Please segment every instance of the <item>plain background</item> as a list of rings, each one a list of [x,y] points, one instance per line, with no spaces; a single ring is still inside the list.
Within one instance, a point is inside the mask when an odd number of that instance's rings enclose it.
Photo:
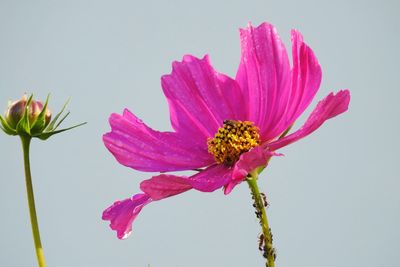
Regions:
[[[101,135],[109,130],[108,115],[127,107],[155,129],[170,130],[168,110],[160,85],[160,76],[171,71],[171,62],[189,53],[200,57],[208,53],[216,70],[235,76],[240,56],[238,30],[250,21],[255,25],[265,21],[273,22],[290,51],[289,33],[291,28],[298,28],[315,52],[323,68],[323,80],[320,90],[310,108],[331,91],[349,87],[352,97],[349,112],[328,122],[314,134],[280,151],[286,157],[275,158],[262,176],[261,186],[271,204],[268,212],[278,256],[276,266],[328,267],[333,266],[398,266],[400,212],[399,175],[398,167],[400,144],[398,137],[400,108],[399,101],[399,1],[304,0],[300,1],[81,1],[4,1],[0,2],[0,103],[5,111],[8,99],[19,99],[24,92],[33,93],[42,100],[51,92],[50,108],[57,112],[68,97],[72,97],[70,116],[64,126],[87,121],[87,126],[53,137],[47,143],[35,139],[32,145],[32,168],[39,220],[48,267],[91,266],[179,267],[188,266],[263,266],[263,260],[257,249],[257,236],[260,230],[254,214],[247,186],[243,184],[227,197],[220,191],[208,194],[193,191],[147,206],[134,224],[134,232],[128,240],[120,241],[101,218],[102,210],[115,200],[125,198],[137,192],[139,181],[150,177],[151,173],[140,173],[118,164],[102,144]],[[0,134],[0,266],[36,266],[27,206],[22,168],[22,155],[18,138]],[[310,109],[295,126],[300,126]]]

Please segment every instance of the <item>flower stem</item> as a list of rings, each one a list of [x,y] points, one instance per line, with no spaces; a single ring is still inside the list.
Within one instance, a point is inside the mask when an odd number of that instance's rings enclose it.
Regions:
[[[30,167],[30,163],[29,154],[31,137],[25,136],[21,136],[24,160],[24,167],[25,171],[26,185],[28,201],[29,210],[33,236],[36,253],[39,267],[45,267],[46,265],[44,256],[44,252],[41,243],[39,229],[37,217],[36,212],[34,197]]]
[[[264,195],[259,192],[258,183],[257,185],[258,174],[257,169],[253,171],[248,175],[247,182],[251,191],[252,197],[254,201],[254,205],[253,205],[256,209],[256,214],[259,220],[260,220],[260,224],[262,229],[262,233],[260,236],[260,244],[259,248],[263,251],[263,256],[267,259],[266,263],[266,267],[275,267],[274,263],[276,255],[275,256],[275,251],[272,244],[272,236],[268,222],[267,215],[264,207],[268,205],[263,197]]]

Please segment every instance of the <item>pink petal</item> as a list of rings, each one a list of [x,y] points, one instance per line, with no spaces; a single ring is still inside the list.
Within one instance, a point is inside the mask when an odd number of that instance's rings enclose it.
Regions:
[[[307,46],[307,44],[303,42],[303,37],[298,31],[292,30],[291,35],[292,45],[293,67],[291,74],[291,90],[287,110],[285,116],[286,119],[281,121],[279,131],[281,132],[286,129],[295,122],[295,121],[304,111],[310,104],[318,90],[321,82],[322,75],[322,71],[317,59],[314,54],[311,48]]]
[[[241,45],[241,60],[237,74],[236,79],[241,88],[245,98],[249,103],[249,115],[248,120],[254,122],[260,129],[263,141],[276,137],[279,133],[275,126],[278,120],[284,116],[289,92],[290,74],[290,66],[286,50],[275,28],[268,23],[264,23],[255,28],[250,25],[245,29],[240,29]]]
[[[117,231],[117,237],[120,239],[124,239],[128,237],[132,230],[132,224],[135,219],[143,207],[152,201],[156,201],[182,193],[193,188],[205,192],[211,192],[226,185],[229,180],[231,179],[232,171],[221,165],[215,165],[189,178],[172,175],[163,175],[155,176],[150,179],[143,181],[140,186],[144,193],[138,194],[132,197],[121,201],[117,201],[103,212],[102,220],[109,220],[111,229]]]
[[[168,100],[172,126],[178,132],[192,138],[194,143],[198,141],[205,144],[208,138],[213,136],[226,119],[237,119],[241,120],[246,118],[247,109],[241,92],[238,86],[234,80],[226,76],[215,71],[212,67],[207,56],[201,59],[188,55],[183,58],[182,62],[174,62],[172,73],[162,77],[162,85],[164,93]]]
[[[156,176],[142,182],[140,186],[144,193],[137,194],[130,198],[121,201],[117,201],[103,212],[102,220],[109,220],[111,229],[117,231],[117,237],[120,239],[124,239],[128,237],[132,230],[132,223],[140,212],[142,208],[150,202],[159,200],[182,193],[192,188],[189,182],[188,178],[171,175],[163,175]]]
[[[180,134],[172,132],[160,132],[153,130],[147,126],[139,119],[126,109],[123,115],[112,114],[109,120],[112,130],[103,136],[104,144],[121,164],[142,171],[154,171],[161,172],[168,171],[185,170],[204,167],[214,162],[212,155],[208,153],[206,141],[202,145],[192,142],[192,139],[185,138]]]
[[[277,154],[264,149],[262,147],[258,146],[247,152],[241,155],[239,159],[235,165],[234,168],[231,181],[229,183],[225,188],[224,193],[229,194],[233,189],[237,185],[246,179],[247,175],[252,171],[259,167],[266,166],[269,160],[272,156]]]
[[[163,175],[155,176],[148,180],[143,181],[141,184],[142,191],[149,195],[154,200],[159,200],[164,198],[182,193],[193,188],[199,191],[206,192],[212,192],[226,185],[232,178],[232,171],[234,170],[223,165],[217,165],[215,164],[205,169],[194,175],[189,177],[170,175]]]
[[[141,181],[140,187],[143,192],[147,194],[154,200],[160,200],[172,196],[182,193],[193,188],[188,181],[188,177],[182,177],[173,175],[169,175],[161,174],[162,175],[155,176],[147,180]]]
[[[223,187],[230,181],[232,177],[232,171],[234,170],[223,165],[213,165],[193,176],[189,177],[189,181],[194,189],[204,192],[211,192]]]
[[[340,90],[336,95],[332,93],[322,100],[318,104],[305,123],[300,129],[293,133],[279,140],[267,144],[267,147],[271,150],[275,150],[290,144],[312,133],[318,128],[327,120],[347,111],[350,99],[350,94],[348,90]]]
[[[110,227],[117,232],[117,237],[120,239],[124,239],[128,237],[132,231],[132,223],[137,216],[140,212],[143,207],[152,201],[148,195],[144,194],[138,194],[130,198],[121,201],[117,201],[112,205],[106,209],[103,213],[102,219],[110,221]]]

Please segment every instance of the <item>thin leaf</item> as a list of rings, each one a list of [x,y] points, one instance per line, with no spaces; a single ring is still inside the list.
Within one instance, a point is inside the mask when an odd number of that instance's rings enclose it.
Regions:
[[[30,105],[33,98],[33,94],[31,94],[27,101],[26,106],[27,109]]]
[[[16,132],[19,134],[26,134],[30,135],[30,129],[29,116],[29,112],[31,104],[32,98],[33,98],[33,94],[31,94],[26,104],[23,117],[20,120],[17,124],[16,127]]]
[[[70,113],[70,111],[68,111],[60,120],[54,128],[53,130],[56,130],[59,126],[66,118]]]
[[[35,122],[34,122],[32,127],[31,130],[32,133],[41,132],[43,129],[46,123],[46,113],[49,99],[50,95],[51,94],[49,94],[46,99],[46,101],[41,112],[38,116]]]
[[[54,126],[56,123],[61,114],[63,113],[68,104],[70,100],[70,98],[68,98],[60,112],[58,113],[50,123],[46,129],[47,132],[49,132],[53,130],[54,130]]]
[[[88,122],[84,122],[74,126],[67,128],[55,131],[50,132],[46,132],[36,135],[33,136],[36,137],[42,140],[46,140],[47,139],[53,135],[69,130],[76,128],[83,125],[87,123]]]

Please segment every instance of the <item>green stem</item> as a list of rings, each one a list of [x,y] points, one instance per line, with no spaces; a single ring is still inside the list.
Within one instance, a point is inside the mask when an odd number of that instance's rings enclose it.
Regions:
[[[259,237],[261,238],[260,247],[263,246],[262,250],[264,251],[264,256],[267,260],[266,265],[268,267],[274,267],[275,253],[272,243],[272,236],[268,222],[267,216],[266,214],[265,207],[268,203],[265,203],[259,191],[258,184],[257,185],[258,174],[257,169],[252,171],[248,177],[247,182],[251,191],[254,201],[254,205],[256,209],[256,214],[259,219],[262,230],[262,235]]]
[[[37,217],[36,212],[34,197],[30,167],[30,163],[29,154],[31,137],[21,136],[22,145],[24,158],[24,167],[25,171],[26,185],[28,201],[29,210],[33,236],[36,253],[39,267],[45,267],[46,265],[44,256],[44,252],[41,244],[40,235]]]

